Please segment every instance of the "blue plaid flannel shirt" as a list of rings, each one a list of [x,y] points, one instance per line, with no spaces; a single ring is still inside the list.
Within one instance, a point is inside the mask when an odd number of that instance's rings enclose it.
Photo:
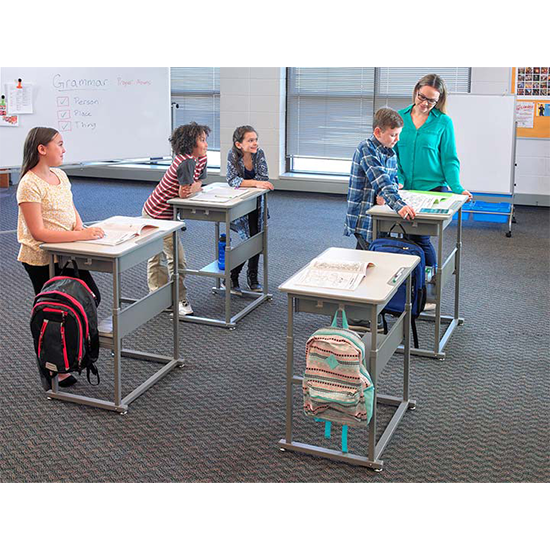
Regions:
[[[353,157],[347,199],[347,213],[346,217],[344,235],[360,234],[368,243],[372,243],[372,217],[366,213],[376,202],[376,196],[381,195],[390,207],[397,212],[406,205],[398,193],[397,164],[396,154],[393,149],[383,146],[373,135],[358,145]]]

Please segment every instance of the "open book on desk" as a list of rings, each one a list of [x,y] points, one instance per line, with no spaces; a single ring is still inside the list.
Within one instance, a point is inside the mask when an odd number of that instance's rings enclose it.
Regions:
[[[371,262],[364,262],[341,260],[343,261],[326,261],[318,259],[312,261],[304,271],[301,277],[296,283],[300,285],[343,290],[355,290],[359,285],[366,274],[368,268],[375,265]]]
[[[207,202],[224,203],[236,198],[242,198],[251,193],[255,189],[251,188],[235,188],[228,185],[213,184],[213,185],[204,187],[201,191],[189,197],[189,200],[200,202]]]
[[[460,206],[461,200],[450,194],[446,196],[435,196],[431,194],[425,193],[412,192],[404,190],[399,190],[399,194],[404,201],[418,213],[427,214],[447,214]]]
[[[123,243],[135,237],[145,235],[156,231],[159,227],[152,222],[144,220],[129,223],[113,222],[104,221],[93,225],[93,227],[101,227],[105,231],[105,236],[99,239],[88,241],[81,241],[108,246],[115,246]]]

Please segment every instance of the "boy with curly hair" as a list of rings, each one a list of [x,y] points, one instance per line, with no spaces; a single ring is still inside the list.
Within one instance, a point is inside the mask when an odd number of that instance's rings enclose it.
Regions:
[[[193,122],[175,129],[170,140],[174,156],[172,163],[143,206],[142,216],[149,218],[169,220],[173,220],[173,208],[167,201],[174,198],[186,198],[199,191],[207,174],[207,137],[210,132],[210,127]],[[164,239],[163,252],[148,260],[147,271],[149,292],[153,292],[168,282],[169,278],[169,273],[173,268],[172,236],[170,235]],[[178,308],[179,316],[191,315],[193,311],[188,299],[183,272],[186,268],[186,260],[183,247],[178,238],[179,253],[178,270],[180,274],[179,281],[179,292],[180,302]],[[166,257],[168,268],[162,264],[163,256]]]

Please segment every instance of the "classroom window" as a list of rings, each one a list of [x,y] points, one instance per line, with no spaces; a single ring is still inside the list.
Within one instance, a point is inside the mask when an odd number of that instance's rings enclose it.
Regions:
[[[412,67],[365,67],[361,68],[287,68],[287,133],[286,148],[287,172],[345,175],[349,174],[352,156],[358,144],[372,133],[372,123],[374,112],[384,106],[400,109],[410,104],[414,85],[424,74],[437,73],[445,80],[449,92],[470,92],[470,68]]]
[[[208,167],[220,167],[220,88],[219,67],[171,67],[171,76],[172,128],[194,121],[209,126],[211,130],[208,140],[209,149],[208,154]]]

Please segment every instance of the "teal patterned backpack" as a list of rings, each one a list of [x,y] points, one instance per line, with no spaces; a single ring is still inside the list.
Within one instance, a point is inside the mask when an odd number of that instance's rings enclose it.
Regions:
[[[369,422],[372,415],[374,400],[374,387],[366,367],[365,347],[360,337],[349,328],[344,310],[337,310],[331,326],[317,330],[308,340],[306,346],[306,367],[302,383],[305,415],[326,423],[325,436],[330,437],[331,422],[335,422],[343,425],[342,432],[342,451],[347,453],[347,426]],[[338,311],[342,311],[342,329],[337,326]]]

